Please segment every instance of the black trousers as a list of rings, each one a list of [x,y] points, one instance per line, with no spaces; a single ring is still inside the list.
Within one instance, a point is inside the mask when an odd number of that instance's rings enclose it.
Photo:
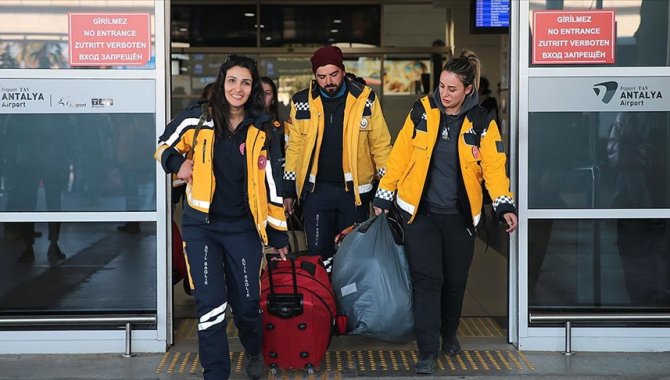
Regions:
[[[353,191],[346,192],[343,184],[317,183],[314,192],[309,192],[303,201],[303,216],[308,248],[311,255],[320,255],[325,260],[333,256],[335,249],[334,239],[339,232],[355,223],[361,223],[369,218],[369,209],[370,193],[361,194],[362,206],[355,206]]]
[[[411,224],[404,224],[405,232],[405,246],[411,272],[413,291],[413,307],[417,344],[420,352],[438,353],[440,345],[440,335],[455,335],[459,324],[469,269],[472,262],[474,250],[474,238],[473,229],[465,222],[465,218],[460,214],[450,215],[424,213],[420,212]]]
[[[251,218],[233,221],[212,220],[209,225],[188,216],[183,217],[183,232],[189,275],[194,287],[193,294],[197,305],[199,355],[204,371],[205,380],[229,379],[231,367],[229,356],[229,346],[226,331],[227,322],[224,314],[229,303],[233,313],[235,324],[239,331],[240,340],[247,354],[257,354],[261,351],[262,337],[262,323],[260,307],[260,292],[259,275],[263,246]]]

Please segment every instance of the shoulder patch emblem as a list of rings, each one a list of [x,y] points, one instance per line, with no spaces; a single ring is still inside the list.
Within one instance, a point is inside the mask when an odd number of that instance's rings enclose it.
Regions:
[[[281,125],[282,124],[278,121],[276,119],[273,123],[273,125],[275,128],[279,128]]]
[[[258,158],[258,168],[261,170],[265,169],[267,162],[266,156],[262,155],[261,154]]]

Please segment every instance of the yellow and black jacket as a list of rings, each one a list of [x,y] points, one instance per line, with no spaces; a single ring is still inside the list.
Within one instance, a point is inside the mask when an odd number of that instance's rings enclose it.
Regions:
[[[360,195],[372,191],[374,175],[381,177],[385,172],[385,166],[390,150],[390,134],[375,94],[371,88],[345,78],[347,91],[344,115],[342,165],[346,189],[353,188],[356,204],[361,205]],[[324,109],[317,82],[313,80],[311,86],[295,94],[292,99],[289,119],[284,123],[287,135],[286,158],[284,172],[284,197],[293,198],[301,198],[306,190],[312,192],[318,171],[319,154],[324,130]]]
[[[276,231],[287,231],[280,185],[281,171],[272,168],[274,164],[281,161],[280,138],[273,139],[272,148],[268,149],[266,133],[257,126],[269,119],[260,117],[247,128],[245,146],[246,174],[245,197],[248,201],[248,210],[255,223],[259,235],[264,244],[273,245],[272,237],[268,238],[268,227]],[[193,183],[186,186],[184,213],[208,223],[210,207],[214,195],[216,183],[213,168],[213,159],[215,132],[213,120],[206,120],[197,134],[193,159]],[[200,106],[192,106],[183,111],[168,124],[163,135],[159,138],[158,147],[154,157],[168,173],[177,173],[184,160],[184,154],[190,150],[201,113]]]
[[[468,111],[463,120],[458,139],[457,148],[458,166],[460,174],[458,186],[458,196],[459,208],[463,214],[471,218],[472,225],[477,228],[480,224],[483,201],[482,181],[485,181],[486,189],[491,196],[493,206],[499,219],[507,212],[516,213],[512,194],[509,189],[509,180],[506,174],[506,157],[497,125],[481,107],[477,106]],[[409,114],[395,142],[387,164],[387,172],[380,182],[373,205],[389,210],[394,198],[398,207],[411,215],[409,223],[413,221],[419,209],[440,125],[441,111],[432,96],[428,95],[416,102]],[[484,128],[476,128],[473,122],[476,116],[485,118]]]

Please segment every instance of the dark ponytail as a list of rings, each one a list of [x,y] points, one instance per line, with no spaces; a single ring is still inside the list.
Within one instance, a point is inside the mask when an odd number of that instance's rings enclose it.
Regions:
[[[474,91],[478,91],[481,73],[481,64],[479,59],[474,52],[467,50],[463,50],[459,57],[452,58],[443,66],[442,70],[456,74],[458,76],[465,87],[473,84]]]

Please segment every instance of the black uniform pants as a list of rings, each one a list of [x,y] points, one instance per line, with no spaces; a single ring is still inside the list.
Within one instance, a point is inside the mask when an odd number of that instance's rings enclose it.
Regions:
[[[308,248],[309,252],[314,255],[321,255],[322,259],[326,260],[332,257],[335,251],[334,239],[339,232],[355,223],[361,223],[369,218],[369,211],[370,193],[361,194],[362,206],[356,206],[353,191],[345,191],[344,184],[326,183],[316,183],[314,191],[307,194],[303,202],[303,216]]]
[[[413,307],[417,344],[420,352],[438,353],[440,345],[440,332],[444,335],[455,335],[458,328],[466,286],[468,273],[474,253],[474,237],[463,216],[459,214],[450,215],[423,213],[419,212],[411,224],[405,224],[405,246],[411,273],[413,289]]]
[[[232,221],[212,220],[209,225],[185,215],[183,219],[183,236],[190,278],[194,287],[193,293],[197,307],[199,352],[205,380],[229,379],[231,369],[226,329],[227,325],[225,312],[229,302],[236,326],[239,331],[240,340],[247,354],[256,354],[260,352],[262,340],[262,323],[260,307],[260,292],[259,275],[263,246],[253,223],[250,218]]]

